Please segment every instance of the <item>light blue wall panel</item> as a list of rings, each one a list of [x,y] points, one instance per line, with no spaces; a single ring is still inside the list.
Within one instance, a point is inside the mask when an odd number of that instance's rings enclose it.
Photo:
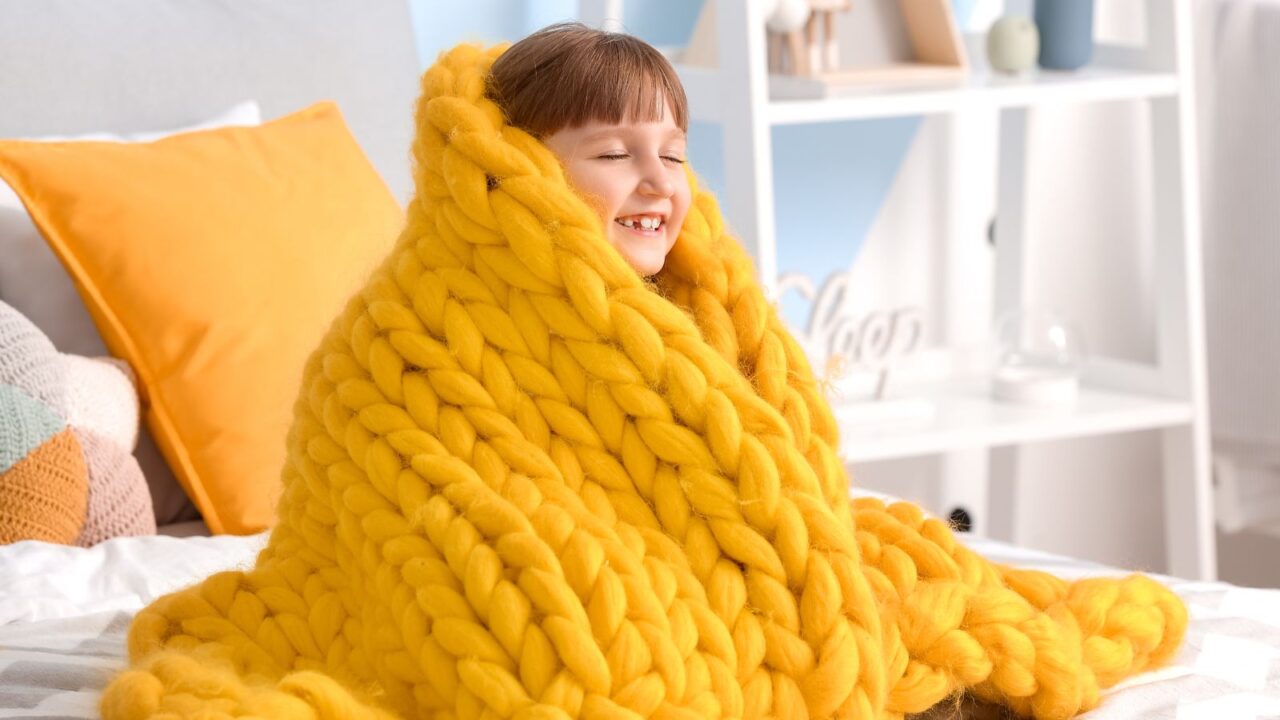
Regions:
[[[425,68],[432,64],[439,53],[461,42],[476,42],[488,44],[517,39],[525,34],[525,21],[530,3],[523,0],[408,0],[419,54]]]
[[[631,0],[624,4],[624,30],[639,37],[656,46],[681,46],[688,42],[703,3],[697,0]]]
[[[490,43],[517,39],[553,23],[577,19],[577,0],[409,0],[419,53],[426,65],[441,52],[462,41]],[[624,30],[656,45],[682,45],[688,40],[702,3],[683,0],[631,0],[625,4]]]
[[[526,3],[528,7],[525,20],[525,35],[553,23],[576,19],[578,4],[577,0],[533,0]]]

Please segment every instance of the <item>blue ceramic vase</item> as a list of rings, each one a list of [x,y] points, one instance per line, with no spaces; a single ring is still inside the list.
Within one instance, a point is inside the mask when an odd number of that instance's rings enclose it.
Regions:
[[[1035,0],[1034,19],[1040,34],[1040,47],[1038,61],[1039,67],[1055,70],[1075,70],[1085,65],[1091,60],[1093,52],[1093,0]]]

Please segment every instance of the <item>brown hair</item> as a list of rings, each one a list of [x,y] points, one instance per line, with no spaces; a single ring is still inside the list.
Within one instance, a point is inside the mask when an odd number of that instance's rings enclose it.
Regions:
[[[578,127],[593,121],[609,123],[656,121],[662,119],[667,101],[673,111],[675,124],[687,132],[687,99],[674,68],[658,50],[634,36],[592,29],[580,23],[560,23],[543,28],[509,47],[493,64],[486,82],[486,94],[503,109],[510,123],[540,138],[565,128]]]

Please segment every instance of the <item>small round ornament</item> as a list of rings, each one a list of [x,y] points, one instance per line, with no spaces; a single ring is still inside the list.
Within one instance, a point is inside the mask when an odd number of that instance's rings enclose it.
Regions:
[[[1039,52],[1039,34],[1036,25],[1030,18],[1014,15],[1002,17],[993,24],[987,35],[987,53],[990,66],[997,71],[1008,73],[1020,73],[1034,66]]]

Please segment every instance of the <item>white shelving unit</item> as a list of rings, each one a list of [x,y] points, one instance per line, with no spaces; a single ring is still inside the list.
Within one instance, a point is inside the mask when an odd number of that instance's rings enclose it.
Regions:
[[[1150,102],[1153,169],[1158,361],[1150,366],[1099,357],[1088,364],[1078,403],[1067,410],[1015,407],[992,401],[981,379],[944,375],[911,390],[936,401],[936,416],[925,424],[846,427],[842,433],[844,457],[853,462],[989,449],[981,470],[1007,476],[1016,465],[1016,446],[1030,442],[1145,430],[1162,432],[1168,572],[1184,577],[1210,579],[1217,576],[1206,394],[1197,156],[1195,142],[1192,34],[1190,0],[1144,0],[1148,42],[1142,47],[1098,45],[1090,67],[1071,73],[1035,72],[1021,78],[989,74],[981,60],[981,37],[967,37],[973,69],[967,81],[956,85],[874,90],[821,100],[772,100],[768,95],[763,8],[761,0],[719,0],[716,7],[717,69],[677,65],[695,119],[719,123],[723,130],[726,188],[724,203],[730,223],[756,259],[763,283],[772,289],[778,274],[772,171],[772,126],[936,114],[950,115],[959,138],[969,110],[996,109],[1000,119],[994,312],[1023,306],[1032,244],[1024,238],[1028,109],[1056,104],[1119,101]],[[592,25],[617,28],[623,11],[621,0],[580,0],[581,19]],[[1005,492],[989,494],[992,534],[1009,534],[1012,500]],[[963,218],[961,212],[952,215],[966,232],[986,218]],[[1029,15],[1028,3],[1008,0],[1005,9]],[[945,276],[960,279],[964,268],[951,268]]]

